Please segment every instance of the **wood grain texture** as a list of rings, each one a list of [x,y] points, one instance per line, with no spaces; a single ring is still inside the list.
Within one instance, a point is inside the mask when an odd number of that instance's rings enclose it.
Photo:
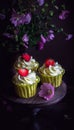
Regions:
[[[5,99],[15,103],[24,104],[26,106],[31,107],[29,106],[34,107],[39,107],[48,106],[56,103],[63,99],[66,94],[67,90],[67,86],[63,81],[60,87],[59,85],[59,87],[55,89],[55,93],[53,97],[48,101],[38,96],[38,91],[41,89],[38,87],[36,95],[33,97],[25,99],[27,98],[20,98],[16,96],[17,95],[13,93],[12,95],[11,92],[7,91],[7,92],[3,94],[3,96]]]

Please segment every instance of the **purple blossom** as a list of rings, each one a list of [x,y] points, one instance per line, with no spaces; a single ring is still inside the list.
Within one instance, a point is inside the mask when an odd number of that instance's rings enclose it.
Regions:
[[[21,23],[20,14],[19,14],[14,10],[13,9],[12,15],[10,19],[11,23],[16,27],[20,25]]]
[[[24,47],[27,48],[28,48],[28,46],[25,42],[24,44]]]
[[[68,34],[66,38],[66,40],[70,40],[73,36],[72,34]]]
[[[5,32],[3,35],[8,38],[14,38],[15,41],[18,42],[18,46],[20,50],[20,45],[22,45],[27,48],[29,47],[31,43],[29,43],[30,39],[30,38],[35,40],[33,43],[33,45],[37,45],[37,46],[39,50],[43,50],[45,45],[47,42],[51,42],[55,37],[56,32],[58,33],[63,32],[61,33],[65,34],[65,38],[66,40],[70,40],[73,36],[72,34],[68,34],[64,32],[63,28],[60,28],[60,29],[55,25],[54,24],[55,22],[53,17],[50,18],[48,15],[50,14],[48,13],[46,13],[46,16],[45,13],[46,12],[48,12],[48,10],[49,10],[51,17],[52,15],[55,16],[55,14],[53,15],[53,11],[52,6],[50,9],[50,5],[46,0],[46,2],[45,4],[45,0],[36,0],[36,2],[30,4],[32,4],[31,7],[33,8],[24,8],[24,5],[22,1],[20,6],[20,4],[18,4],[17,11],[14,9],[13,8],[11,16],[10,21],[11,22],[9,26],[9,23],[8,25],[5,30],[6,30],[7,30],[8,33],[6,33],[6,31]],[[63,8],[60,13],[58,17],[61,20],[63,20],[67,18],[69,14],[70,11],[67,10]],[[6,16],[4,14],[0,13],[0,20],[4,20]],[[55,3],[54,7],[58,12],[59,10],[57,9],[60,9]],[[47,35],[48,36],[44,36],[43,32],[44,32],[43,30],[45,30]],[[30,37],[25,33],[29,32],[31,36],[32,37]],[[42,30],[42,28],[41,23],[44,23],[44,26]],[[50,22],[50,20],[54,22],[52,25]],[[47,29],[49,29],[49,27],[51,27],[50,29],[52,30],[48,30],[48,32],[47,33]],[[38,14],[41,10],[41,14],[40,15]],[[38,11],[38,6],[39,8],[40,11]],[[36,37],[37,35],[37,38],[34,38],[34,36]],[[9,44],[13,44],[12,42]],[[53,4],[53,2],[50,3]],[[36,6],[37,3],[37,8]],[[11,35],[10,33],[11,31]],[[40,39],[38,38],[40,37]],[[13,45],[12,47],[14,47]],[[32,26],[33,25],[35,26]],[[39,42],[38,40],[39,39]]]
[[[27,43],[29,40],[29,38],[27,34],[24,34],[22,38],[22,41]]]
[[[31,20],[31,14],[29,13],[25,14],[23,14],[19,16],[18,25],[23,24],[21,25],[25,24],[29,24]]]
[[[46,38],[41,34],[40,38],[41,38],[39,42],[38,41],[38,46],[39,50],[43,50],[44,46],[44,45],[46,42]]]
[[[21,24],[23,25],[25,22],[25,14],[22,14],[19,16],[18,25],[22,25]]]
[[[54,33],[54,31],[53,30],[49,30],[48,37],[47,35],[46,39],[48,43],[49,41],[54,39],[55,38]]]
[[[24,22],[25,24],[29,24],[31,20],[31,14],[29,13],[28,12],[25,16]]]
[[[41,6],[44,4],[44,0],[37,0],[37,1],[40,7]]]
[[[7,17],[3,14],[1,13],[0,13],[0,19],[3,20]]]
[[[59,16],[59,19],[64,20],[68,17],[69,13],[69,11],[67,10],[62,10],[62,11]]]
[[[27,49],[28,48],[28,44],[29,38],[27,34],[24,34],[22,38],[23,43],[24,41],[24,45]]]
[[[38,96],[45,98],[43,99],[50,100],[54,95],[54,86],[50,85],[52,84],[47,83],[43,83],[40,88],[41,89],[38,94],[40,95]]]
[[[55,34],[49,34],[48,37],[48,39],[53,40],[55,36],[53,35]]]
[[[30,13],[24,14],[19,14],[14,10],[13,9],[12,15],[10,19],[11,23],[14,24],[15,28],[16,27],[22,24],[22,25],[25,24],[29,24],[31,20],[31,14]]]
[[[41,36],[41,41],[44,43],[46,43],[46,41],[45,37],[41,34],[40,38]]]
[[[53,30],[49,30],[49,34],[53,34],[55,32]]]

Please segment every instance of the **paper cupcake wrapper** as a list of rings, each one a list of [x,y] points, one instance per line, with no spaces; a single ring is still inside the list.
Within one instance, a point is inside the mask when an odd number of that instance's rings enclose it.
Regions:
[[[62,78],[64,73],[61,74],[57,76],[52,76],[54,77],[50,76],[47,76],[43,74],[40,74],[40,79],[42,83],[46,83],[44,82],[49,83],[50,83],[55,87],[59,87],[60,86],[62,82]]]
[[[30,85],[24,86],[25,85],[19,86],[21,85],[17,85],[15,89],[16,89],[16,92],[19,97],[24,98],[28,98],[33,97],[36,93],[37,84],[32,84],[34,85]]]
[[[37,85],[40,80],[38,76],[37,78],[37,82],[31,85],[26,84],[28,85],[21,83],[19,83],[19,84],[14,81],[13,82],[15,85],[15,90],[18,96],[22,98],[28,98],[32,97],[36,94],[37,86]]]

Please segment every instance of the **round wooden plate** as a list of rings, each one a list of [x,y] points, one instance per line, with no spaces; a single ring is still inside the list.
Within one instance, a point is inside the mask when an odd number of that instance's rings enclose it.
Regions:
[[[57,88],[56,88],[54,96],[48,101],[38,96],[38,91],[40,90],[39,87],[38,87],[36,95],[33,97],[25,99],[27,98],[20,98],[17,96],[16,95],[12,90],[13,89],[8,89],[7,91],[2,94],[3,98],[5,98],[5,99],[15,103],[18,103],[23,104],[27,106],[32,106],[30,107],[34,106],[38,107],[47,106],[54,104],[58,102],[63,99],[66,94],[67,90],[67,84],[66,86],[65,82],[61,82],[63,83]]]

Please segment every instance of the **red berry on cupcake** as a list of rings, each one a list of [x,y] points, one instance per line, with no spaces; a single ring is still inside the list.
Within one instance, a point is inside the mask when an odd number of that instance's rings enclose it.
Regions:
[[[56,62],[52,59],[47,59],[45,62],[45,66],[48,67],[51,65],[52,67],[55,63]]]
[[[29,70],[27,69],[19,69],[18,72],[19,75],[22,76],[27,76],[29,72]]]
[[[29,54],[25,53],[26,54],[22,54],[22,58],[26,61],[28,61],[26,62],[30,61],[31,57]]]

